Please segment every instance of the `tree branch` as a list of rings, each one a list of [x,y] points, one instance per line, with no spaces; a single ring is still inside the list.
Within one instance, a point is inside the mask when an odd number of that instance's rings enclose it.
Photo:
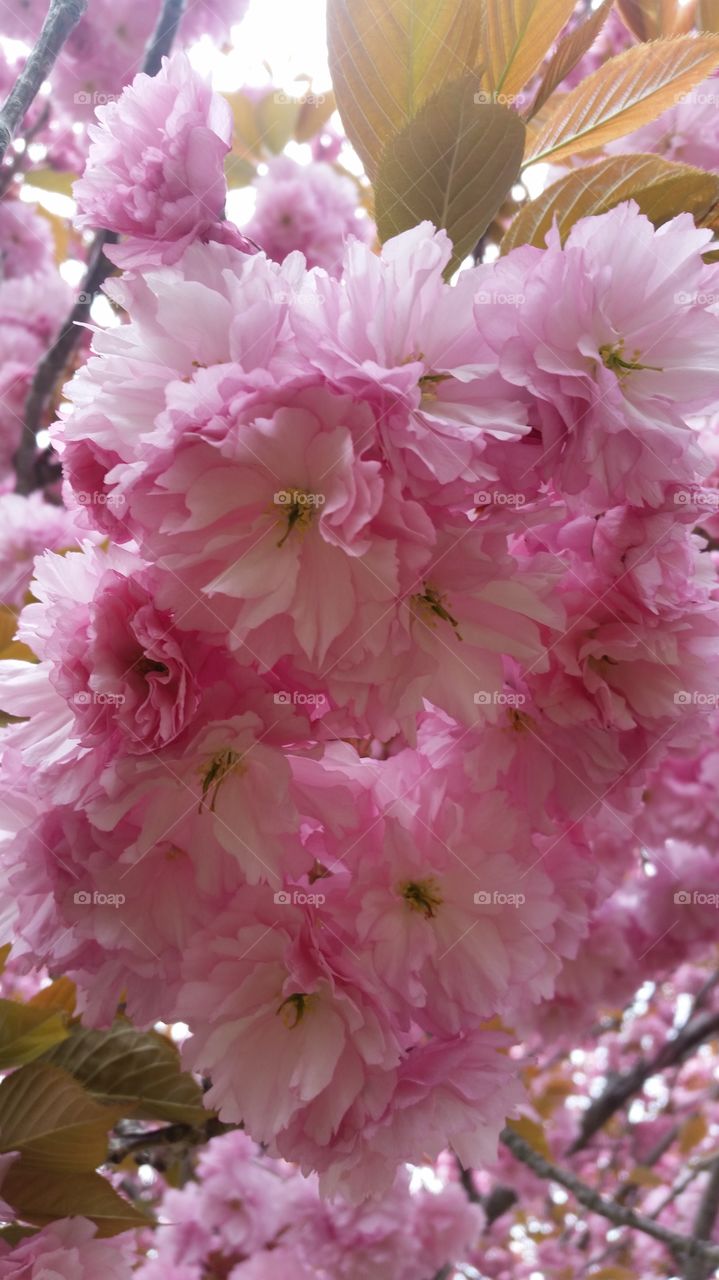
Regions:
[[[159,20],[146,51],[143,69],[146,74],[153,76],[157,74],[161,67],[162,58],[168,55],[173,45],[179,24],[184,10],[185,0],[164,0]]]
[[[632,1210],[604,1197],[571,1173],[547,1161],[513,1130],[507,1126],[501,1133],[500,1140],[516,1158],[533,1170],[540,1178],[554,1181],[572,1193],[579,1202],[592,1212],[596,1213],[618,1226],[626,1226],[642,1232],[663,1243],[676,1255],[686,1258],[699,1258],[714,1264],[719,1263],[719,1247],[698,1239],[683,1236]]]
[[[156,1129],[139,1132],[116,1133],[111,1136],[107,1163],[119,1165],[129,1156],[149,1155],[148,1163],[155,1163],[157,1152],[161,1160],[170,1149],[178,1147],[191,1148],[202,1145],[215,1137],[224,1135],[241,1127],[235,1124],[226,1124],[210,1114],[206,1122],[199,1126],[183,1123],[170,1124]]]
[[[696,1216],[693,1227],[693,1237],[698,1241],[709,1241],[719,1212],[719,1159],[716,1159],[713,1163]],[[706,1259],[699,1257],[689,1259],[684,1275],[686,1280],[707,1280],[713,1269]]]
[[[115,232],[97,230],[89,250],[86,273],[79,294],[71,312],[55,340],[37,367],[26,403],[22,437],[14,459],[16,475],[16,492],[27,495],[48,481],[43,473],[42,459],[36,459],[36,439],[58,382],[64,375],[72,355],[80,340],[83,324],[87,323],[93,299],[114,268],[104,254],[105,247],[118,241]],[[157,25],[148,45],[143,64],[143,72],[154,76],[160,68],[162,58],[170,52],[184,7],[185,0],[164,0]],[[85,6],[86,0],[53,0],[53,3],[73,3]]]
[[[24,67],[0,111],[0,163],[3,158],[21,122],[51,70],[65,41],[86,10],[87,0],[51,0],[49,10],[37,41],[26,62]]]
[[[670,1066],[681,1064],[698,1046],[719,1030],[719,1012],[714,1012],[689,1022],[677,1036],[665,1043],[651,1060],[640,1059],[631,1070],[610,1080],[603,1092],[587,1109],[583,1114],[580,1134],[567,1151],[567,1155],[573,1155],[584,1147],[589,1141],[624,1104],[630,1098],[641,1089],[647,1079]]]

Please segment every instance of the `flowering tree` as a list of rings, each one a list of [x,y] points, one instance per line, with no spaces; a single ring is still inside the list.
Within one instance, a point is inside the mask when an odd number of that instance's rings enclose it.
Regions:
[[[719,711],[718,476],[719,352],[719,9],[659,0],[347,0],[328,0],[330,94],[244,87],[222,96],[197,68],[196,41],[224,46],[247,6],[241,1],[24,0],[4,17],[0,122],[0,471],[2,618],[0,1128],[0,1274],[13,1280],[420,1280],[666,1276],[700,1280],[719,1274]],[[249,184],[256,202],[245,221],[230,218],[231,196]],[[46,192],[73,194],[72,218],[47,213]]]

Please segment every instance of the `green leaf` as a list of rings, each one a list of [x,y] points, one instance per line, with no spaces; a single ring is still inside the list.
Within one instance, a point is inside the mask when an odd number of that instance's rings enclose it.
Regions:
[[[560,99],[554,111],[529,137],[525,160],[529,164],[550,159],[554,161],[600,147],[654,119],[688,90],[705,78],[719,64],[719,37],[711,35],[679,36],[633,47],[612,58]]]
[[[260,100],[257,104],[255,111],[259,137],[261,144],[274,154],[280,154],[293,137],[300,110],[299,100],[279,91],[273,91]]]
[[[480,43],[480,57],[490,90],[511,97],[519,92],[528,82],[575,9],[575,0],[484,0],[484,19]]]
[[[6,1242],[13,1248],[27,1238],[37,1233],[33,1228],[27,1227],[23,1227],[13,1223],[5,1227],[0,1228],[0,1239]]]
[[[522,1116],[515,1119],[509,1119],[506,1124],[530,1145],[535,1151],[546,1159],[552,1159],[544,1127],[538,1122],[527,1116]]]
[[[39,1227],[65,1217],[83,1216],[96,1223],[100,1238],[151,1224],[147,1217],[117,1193],[106,1179],[96,1172],[76,1172],[59,1175],[28,1163],[22,1157],[11,1165],[3,1181],[2,1196],[13,1208],[20,1219]]]
[[[399,4],[382,0],[328,0],[328,42],[330,66],[337,103],[348,136],[360,156],[370,177],[374,178],[383,151],[392,138],[404,128],[423,106],[442,86],[475,68],[481,18],[481,4],[476,0],[400,0]]]
[[[559,42],[552,56],[544,69],[532,106],[527,114],[527,118],[534,117],[554,91],[570,73],[593,44],[605,22],[615,0],[604,0],[584,22],[566,34]]]
[[[106,1159],[108,1132],[122,1114],[122,1108],[101,1107],[72,1076],[54,1066],[36,1062],[15,1071],[0,1082],[0,1152],[22,1151],[26,1163],[60,1172],[92,1170]]]
[[[171,1041],[155,1032],[142,1032],[123,1022],[116,1022],[110,1030],[102,1031],[80,1027],[73,1029],[72,1035],[47,1056],[46,1061],[62,1068],[83,1085],[96,1101],[121,1106],[123,1114],[187,1124],[205,1123],[209,1113],[203,1106],[201,1089],[189,1073],[182,1071],[178,1051]]]
[[[692,18],[692,4],[680,4],[678,0],[617,0],[617,7],[627,27],[642,41],[648,41],[659,37],[678,34],[689,29]]]
[[[48,168],[43,169],[34,169],[27,173],[26,181],[29,185],[40,189],[72,198],[72,187],[78,176],[77,174]]]
[[[716,33],[719,32],[719,0],[699,0],[696,17],[696,24],[699,30]]]
[[[535,200],[525,205],[509,227],[502,244],[503,254],[524,243],[544,247],[547,233],[556,219],[561,241],[565,239],[572,227],[580,218],[605,212],[626,199],[635,199],[641,211],[657,226],[685,211],[692,213],[698,222],[706,217],[719,199],[719,176],[687,165],[669,161],[652,154],[633,153],[614,157],[571,172],[548,188]]]
[[[69,1033],[65,1014],[55,1009],[7,1000],[0,1000],[0,1071],[30,1062],[67,1037]]]
[[[376,214],[379,234],[382,241],[427,219],[447,230],[454,244],[454,255],[448,271],[453,270],[474,247],[503,202],[520,169],[525,129],[518,115],[497,103],[475,102],[475,81],[470,75],[443,88],[388,147],[380,164],[375,186]]]
[[[307,94],[300,100],[300,108],[295,127],[295,140],[301,143],[309,141],[321,131],[328,121],[336,108],[335,96],[331,91],[321,95]]]
[[[76,1004],[76,986],[68,977],[60,977],[36,993],[28,1002],[29,1007],[53,1011],[64,1011],[70,1016],[74,1013]]]
[[[238,92],[225,94],[233,115],[233,139],[232,154],[243,159],[252,159],[256,161],[260,158],[262,150],[262,143],[255,112],[255,103],[246,93]]]

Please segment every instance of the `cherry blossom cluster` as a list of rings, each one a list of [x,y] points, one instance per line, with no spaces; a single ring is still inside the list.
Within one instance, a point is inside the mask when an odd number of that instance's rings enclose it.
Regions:
[[[210,1271],[228,1276],[228,1280],[284,1280],[289,1274],[301,1280],[363,1280],[372,1275],[392,1276],[394,1280],[432,1280],[448,1262],[468,1258],[475,1247],[485,1218],[480,1208],[470,1203],[457,1182],[442,1180],[433,1170],[415,1171],[416,1186],[404,1168],[380,1203],[369,1202],[357,1207],[320,1198],[315,1180],[302,1178],[292,1166],[267,1158],[245,1133],[235,1132],[212,1140],[197,1159],[196,1178],[179,1190],[166,1189],[159,1204],[160,1229],[153,1238],[149,1256],[136,1272],[138,1280],[201,1280]],[[428,1175],[432,1190],[421,1182]]]
[[[229,144],[226,111],[181,56],[152,81],[142,77],[103,115],[77,195],[83,219],[123,234],[108,295],[126,320],[97,334],[52,437],[62,455],[72,516],[89,534],[80,551],[41,556],[17,635],[38,660],[2,663],[0,707],[17,721],[3,730],[3,913],[12,920],[16,956],[77,980],[88,1020],[109,1023],[120,1002],[138,1025],[174,1018],[191,1026],[185,1062],[213,1080],[207,1102],[280,1157],[356,1200],[391,1189],[399,1162],[426,1163],[449,1145],[466,1167],[492,1160],[504,1118],[523,1103],[511,1031],[538,1025],[574,964],[591,965],[586,940],[635,866],[648,779],[670,747],[690,751],[705,739],[708,703],[719,694],[714,566],[695,530],[712,506],[711,469],[697,426],[719,400],[719,267],[703,261],[711,236],[684,214],[656,230],[632,202],[576,224],[569,236],[445,278],[451,244],[426,223],[373,250],[361,238],[348,241],[340,269],[309,268],[299,252],[275,262],[224,221],[222,161]],[[641,923],[650,943],[663,927],[676,878],[655,878],[655,912]]]

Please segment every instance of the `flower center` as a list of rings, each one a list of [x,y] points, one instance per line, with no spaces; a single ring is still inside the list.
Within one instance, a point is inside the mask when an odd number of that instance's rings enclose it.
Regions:
[[[423,375],[419,380],[419,385],[422,397],[424,403],[436,401],[438,397],[438,387],[445,381],[450,379],[451,375],[440,373],[438,374],[434,373]]]
[[[447,598],[425,582],[424,592],[415,594],[412,598],[413,603],[419,607],[420,611],[431,615],[430,622],[434,625],[434,618],[438,617],[447,622],[456,630],[458,639],[462,639],[458,629],[459,625],[458,621],[449,611]]]
[[[291,995],[281,1002],[277,1012],[286,1027],[291,1030],[297,1026],[303,1017],[306,1011],[310,1008],[313,997],[306,993],[297,992]]]
[[[302,489],[292,487],[280,491],[275,497],[275,504],[280,506],[287,526],[277,545],[279,547],[283,546],[295,528],[303,532],[309,528],[317,508],[320,504],[319,495],[310,493]]]
[[[221,786],[228,776],[234,772],[240,775],[246,772],[246,768],[239,753],[230,748],[225,748],[212,757],[209,765],[201,776],[202,782],[202,794],[199,806],[199,812],[201,812],[211,796],[209,807],[211,812],[215,811],[217,797]]]
[[[402,896],[411,910],[422,913],[427,920],[435,916],[437,908],[442,905],[442,899],[438,882],[433,876],[420,881],[408,881],[400,884],[399,888]]]
[[[614,344],[604,344],[598,349],[604,366],[613,371],[619,379],[625,379],[631,372],[645,370],[659,372],[663,371],[661,367],[646,365],[639,362],[639,358],[641,354],[639,350],[635,350],[630,359],[625,359],[624,348],[624,338]]]

